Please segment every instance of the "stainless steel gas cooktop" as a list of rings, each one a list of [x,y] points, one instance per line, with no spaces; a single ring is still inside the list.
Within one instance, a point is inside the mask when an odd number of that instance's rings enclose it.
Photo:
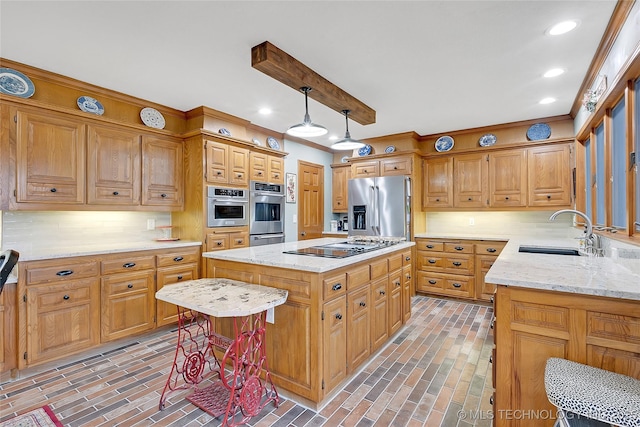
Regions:
[[[331,258],[344,258],[388,247],[395,244],[400,243],[400,240],[395,240],[391,241],[387,240],[379,240],[375,241],[349,241],[334,243],[288,251],[282,253],[301,255]]]

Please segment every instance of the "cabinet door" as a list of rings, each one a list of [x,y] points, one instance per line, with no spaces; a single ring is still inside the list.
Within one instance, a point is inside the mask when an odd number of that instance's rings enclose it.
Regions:
[[[262,153],[250,152],[250,176],[251,180],[260,181],[265,181],[267,174],[268,164],[267,155]]]
[[[412,265],[405,265],[402,270],[404,279],[402,293],[402,305],[403,319],[403,323],[405,323],[410,319],[411,315],[411,293]]]
[[[371,284],[371,300],[373,304],[371,322],[371,351],[373,352],[379,348],[389,337],[388,327],[389,323],[388,290],[388,279],[386,276],[381,279],[377,280]]]
[[[520,149],[489,153],[489,206],[494,207],[519,207],[526,206],[527,178],[527,173],[526,150]]]
[[[102,308],[101,325],[101,341],[106,342],[121,338],[137,333],[152,329],[155,324],[154,269],[126,274],[118,274],[102,278],[102,297],[101,304]]]
[[[553,207],[564,206],[569,207],[571,203],[571,187],[572,177],[570,159],[570,146],[567,144],[551,145],[529,148],[528,153],[529,206],[548,206]]]
[[[236,248],[249,247],[249,232],[242,232],[237,232],[229,233],[229,247],[232,249]]]
[[[403,322],[402,301],[403,280],[402,279],[402,270],[399,270],[389,275],[388,286],[388,291],[389,299],[388,303],[389,309],[388,336],[392,335],[401,327]]]
[[[470,154],[464,155],[454,156],[454,206],[461,208],[481,208],[487,206],[487,198],[488,189],[487,182],[488,166],[487,155],[483,154]]]
[[[142,204],[147,206],[166,207],[179,209],[183,208],[184,194],[183,153],[183,146],[182,141],[148,136],[144,136],[142,143],[142,157],[143,161],[142,180]]]
[[[205,172],[206,181],[210,183],[228,183],[228,159],[229,145],[218,143],[208,140],[205,141],[206,159],[206,174]]]
[[[279,183],[284,184],[284,163],[283,159],[278,157],[272,156],[267,157],[268,166],[267,170],[268,172],[269,182],[274,183]]]
[[[412,157],[399,157],[401,158],[384,159],[380,161],[380,176],[408,175],[412,174]]]
[[[63,357],[94,346],[100,342],[100,299],[99,282],[97,278],[88,278],[49,285],[27,286],[26,292],[27,300],[26,308],[28,329],[27,334],[27,366]]]
[[[85,125],[78,121],[51,113],[44,115],[28,112],[17,112],[17,185],[16,198],[17,202],[34,202],[58,204],[83,204],[85,200],[85,182],[86,144]]]
[[[376,161],[369,161],[357,162],[351,165],[351,178],[371,177],[375,177],[379,176],[379,163],[376,159]]]
[[[229,149],[229,183],[232,184],[249,186],[249,150],[240,147],[230,146]]]
[[[335,167],[332,171],[332,211],[344,213],[348,212],[348,181],[350,174],[350,167]]]
[[[424,161],[423,199],[422,202],[424,208],[453,207],[453,156],[428,159]]]
[[[497,258],[496,256],[482,255],[476,255],[476,270],[475,274],[476,288],[476,298],[480,300],[490,301],[493,296],[496,288],[494,284],[488,283],[485,282],[485,276]]]
[[[189,280],[193,280],[198,278],[198,263],[187,264],[174,267],[158,268],[157,275],[156,286],[158,291],[165,286]],[[176,323],[178,319],[177,305],[158,300],[156,302],[156,321],[157,327],[171,323]]]
[[[331,390],[335,387],[340,384],[347,374],[347,334],[346,323],[347,319],[346,298],[344,295],[324,304],[323,309],[323,321],[324,363],[324,372],[325,390]]]
[[[359,365],[363,363],[370,355],[370,326],[371,320],[370,307],[370,295],[368,286],[363,286],[352,292],[347,294],[348,312],[347,326],[349,333],[349,338],[347,343],[348,365],[348,372],[350,373],[355,371]]]
[[[130,132],[113,128],[96,126],[88,126],[87,156],[87,203],[92,204],[125,205],[136,205],[140,204],[141,178],[141,146],[140,135],[135,132]]]

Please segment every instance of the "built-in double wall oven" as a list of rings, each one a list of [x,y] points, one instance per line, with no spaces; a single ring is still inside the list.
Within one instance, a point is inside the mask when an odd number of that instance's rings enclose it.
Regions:
[[[250,236],[250,246],[256,246],[274,243],[279,243],[284,242],[284,209],[285,197],[283,184],[251,181],[249,194],[250,216],[249,226]]]
[[[246,189],[225,188],[221,187],[207,186],[207,227],[241,226],[245,226],[249,224],[249,195]]]

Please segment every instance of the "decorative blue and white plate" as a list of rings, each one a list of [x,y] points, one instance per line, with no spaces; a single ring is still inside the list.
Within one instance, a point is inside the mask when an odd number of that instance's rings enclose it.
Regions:
[[[146,107],[141,110],[140,115],[141,119],[146,126],[159,129],[163,129],[165,126],[165,120],[162,114],[157,110],[150,107]]]
[[[536,123],[529,127],[526,133],[528,140],[532,141],[548,139],[551,134],[551,129],[549,125],[545,123]]]
[[[35,87],[31,80],[25,75],[19,71],[8,68],[0,68],[0,93],[7,94],[24,98],[30,98],[35,92]]]
[[[441,137],[437,139],[435,143],[435,147],[436,151],[440,152],[444,152],[448,151],[452,149],[454,145],[454,140],[452,137],[448,136],[441,136]]]
[[[101,103],[97,100],[91,97],[87,96],[82,96],[77,99],[77,105],[82,111],[98,115],[104,115],[104,108]]]
[[[347,163],[349,158],[349,157],[350,156],[346,155],[342,157],[341,160],[342,163]]]
[[[361,147],[358,151],[359,156],[366,156],[370,154],[371,154],[372,149],[371,145],[368,144],[363,147]]]
[[[252,137],[252,142],[256,145],[260,146],[261,144],[261,143],[258,139],[254,137],[253,139]]]
[[[218,131],[219,134],[227,136],[231,136],[231,133],[228,129],[224,128],[220,128]]]
[[[268,137],[267,139],[267,143],[271,149],[279,150],[280,148],[280,146],[279,141],[272,137]]]
[[[391,153],[395,152],[396,149],[395,146],[391,145],[389,146],[387,146],[384,151],[386,153]]]
[[[491,146],[495,144],[497,140],[497,137],[493,134],[489,133],[480,137],[479,141],[478,141],[480,146],[482,147],[486,147]]]

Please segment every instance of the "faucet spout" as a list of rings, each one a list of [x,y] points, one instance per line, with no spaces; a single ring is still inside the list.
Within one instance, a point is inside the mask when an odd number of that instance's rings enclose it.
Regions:
[[[577,210],[569,209],[562,209],[564,210],[559,210],[555,212],[550,216],[549,220],[551,221],[555,220],[557,216],[564,213],[568,213],[580,216],[582,218],[583,218],[586,224],[586,234],[590,239],[593,234],[593,228],[592,223],[588,216],[582,212]]]
[[[569,209],[563,209],[555,212],[550,216],[549,220],[553,221],[559,215],[564,213],[568,213],[580,216],[582,218],[583,218],[586,224],[585,248],[586,252],[596,256],[603,256],[603,252],[602,243],[600,236],[593,233],[593,226],[591,221],[587,215],[577,210]]]

